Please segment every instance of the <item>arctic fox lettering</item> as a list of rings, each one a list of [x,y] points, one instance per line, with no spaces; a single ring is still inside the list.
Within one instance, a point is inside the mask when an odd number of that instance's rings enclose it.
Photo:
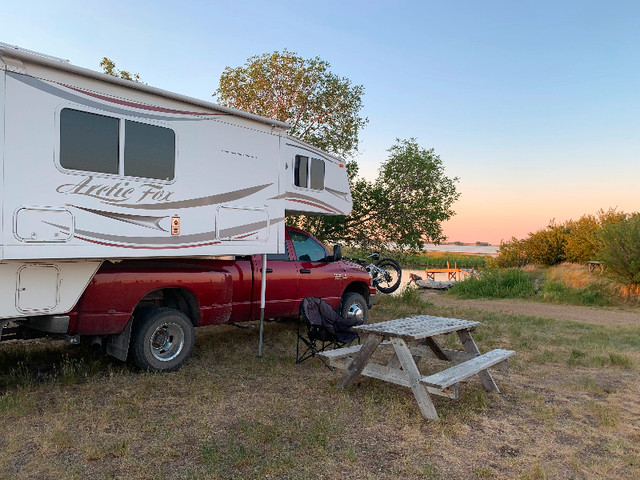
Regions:
[[[75,184],[62,184],[55,189],[58,193],[78,195],[83,195],[111,202],[123,202],[135,199],[137,196],[136,204],[149,197],[158,202],[169,201],[174,192],[164,190],[163,186],[151,184],[144,184],[140,186],[130,187],[130,182],[118,182],[111,185],[94,183],[94,178],[90,176]],[[142,188],[146,188],[142,192],[138,192]]]

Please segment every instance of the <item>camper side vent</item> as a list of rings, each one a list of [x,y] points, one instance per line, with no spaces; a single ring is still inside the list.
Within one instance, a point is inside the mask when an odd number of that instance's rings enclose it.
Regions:
[[[70,211],[63,208],[39,207],[24,207],[17,210],[14,219],[14,234],[17,239],[22,242],[33,243],[56,243],[67,242],[73,235],[73,216]]]

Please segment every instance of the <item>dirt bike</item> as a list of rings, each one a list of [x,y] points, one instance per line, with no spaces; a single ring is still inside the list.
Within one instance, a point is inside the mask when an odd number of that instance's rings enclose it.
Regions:
[[[363,266],[371,276],[373,285],[381,292],[388,294],[397,290],[401,282],[402,270],[400,265],[396,260],[389,258],[380,259],[379,252],[374,252],[368,256],[367,259],[358,259],[350,258],[350,260]]]

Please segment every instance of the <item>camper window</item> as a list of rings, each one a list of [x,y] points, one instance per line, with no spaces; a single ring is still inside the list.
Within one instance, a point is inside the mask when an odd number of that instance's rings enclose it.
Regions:
[[[124,174],[128,176],[143,177],[165,180],[170,180],[174,178],[175,151],[175,135],[171,129],[126,120],[125,125],[125,133]]]
[[[60,119],[60,165],[67,169],[117,174],[119,173],[119,123],[118,119],[95,114],[68,109],[62,109]]]
[[[323,160],[313,158],[311,159],[310,180],[310,188],[320,190],[324,189],[325,168],[325,164]]]
[[[294,184],[297,186],[307,188],[308,166],[308,157],[297,155],[295,161],[295,165],[294,174],[295,176],[294,180]]]
[[[298,155],[295,157],[294,180],[294,184],[299,187],[308,188],[319,190],[324,189],[325,169],[325,164],[323,160],[312,158],[310,159],[305,156]]]
[[[60,164],[64,169],[122,175],[163,180],[170,180],[174,179],[175,157],[175,133],[170,128],[147,124],[86,112],[65,108],[60,112]],[[120,160],[121,146],[124,153],[124,162]]]

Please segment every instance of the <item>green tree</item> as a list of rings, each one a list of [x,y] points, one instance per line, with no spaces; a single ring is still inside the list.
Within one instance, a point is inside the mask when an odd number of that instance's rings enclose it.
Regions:
[[[427,241],[439,242],[445,239],[440,223],[454,215],[451,206],[459,196],[456,189],[457,178],[447,178],[441,159],[434,151],[420,148],[415,139],[397,141],[389,151],[391,156],[382,164],[375,182],[358,177],[358,165],[354,160],[346,162],[353,200],[353,212],[348,216],[308,216],[288,217],[288,223],[306,229],[324,241],[341,241],[352,245],[384,247],[399,246],[419,249]],[[227,67],[221,76],[220,85],[214,95],[221,104],[289,123],[292,127],[289,134],[324,150],[341,155],[351,155],[357,150],[359,133],[369,120],[361,117],[363,87],[330,72],[328,63],[318,58],[306,60],[291,52],[284,50],[249,58],[244,66],[235,68]]]
[[[598,259],[607,266],[607,274],[628,287],[631,292],[637,292],[640,286],[640,213],[633,213],[623,220],[618,217],[615,221],[609,221],[602,226],[598,233],[599,246],[598,251]]]
[[[222,74],[219,87],[214,95],[220,104],[289,123],[292,127],[289,134],[329,152],[341,155],[351,155],[357,151],[359,133],[369,120],[360,116],[364,89],[362,85],[353,85],[349,79],[335,75],[329,71],[330,64],[318,58],[306,59],[286,50],[250,57],[244,65],[236,68],[227,67]]]
[[[107,57],[103,57],[102,61],[100,63],[100,67],[102,67],[104,73],[112,76],[136,82],[140,82],[140,77],[138,73],[132,74],[125,70],[117,70],[115,63]]]
[[[398,140],[389,150],[389,158],[382,163],[375,182],[352,176],[351,187],[354,207],[352,213],[345,217],[301,217],[296,220],[296,225],[308,230],[325,241],[341,241],[354,245],[389,248],[402,247],[420,250],[425,242],[441,242],[446,238],[443,233],[441,223],[453,215],[452,205],[460,197],[455,187],[458,179],[446,177],[442,161],[433,149],[422,149],[414,138],[407,140]]]

